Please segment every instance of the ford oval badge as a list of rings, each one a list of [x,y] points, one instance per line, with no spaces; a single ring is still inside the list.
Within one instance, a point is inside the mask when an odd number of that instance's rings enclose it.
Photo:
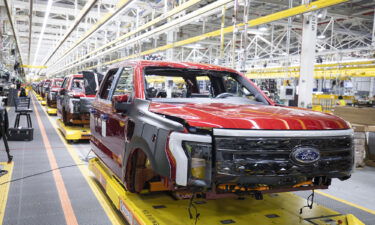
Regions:
[[[294,148],[291,154],[291,159],[298,163],[305,164],[310,164],[315,162],[319,160],[320,158],[320,154],[319,150],[313,147],[309,146],[301,146]]]

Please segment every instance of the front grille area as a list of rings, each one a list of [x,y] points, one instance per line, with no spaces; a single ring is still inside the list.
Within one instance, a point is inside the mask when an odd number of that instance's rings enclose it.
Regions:
[[[248,137],[225,137],[217,136],[214,138],[216,153],[216,171],[219,175],[242,176],[260,175],[267,176],[284,176],[288,175],[312,177],[317,176],[339,177],[344,175],[350,173],[353,163],[353,159],[352,140],[351,136],[317,137],[285,137],[281,138],[273,137],[260,138]],[[320,154],[320,158],[317,162],[310,164],[298,164],[291,160],[291,154],[294,148],[300,146],[310,146],[319,150]]]

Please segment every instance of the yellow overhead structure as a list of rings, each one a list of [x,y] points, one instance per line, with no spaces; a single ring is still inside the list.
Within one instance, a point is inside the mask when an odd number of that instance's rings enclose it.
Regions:
[[[47,66],[39,65],[35,66],[37,65],[21,65],[21,67],[26,68],[30,68],[43,69],[47,68]]]
[[[347,79],[351,77],[375,77],[375,60],[370,60],[368,61],[351,62],[339,63],[323,64],[315,65],[314,76],[315,79]],[[287,78],[298,78],[300,74],[300,69],[299,65],[294,67],[280,67],[270,68],[252,69],[246,73],[246,76],[253,79],[264,79]]]
[[[319,0],[313,2],[288,9],[269,15],[265,16],[255,19],[250,20],[246,23],[240,23],[236,25],[236,28],[241,29],[246,25],[250,27],[254,27],[262,24],[266,24],[275,21],[305,13],[318,10],[324,8],[338,4],[343,3],[349,0]],[[219,36],[223,33],[225,34],[233,32],[234,28],[233,26],[228,26],[228,27],[210,32],[200,35],[183,40],[172,43],[152,49],[148,50],[135,54],[124,57],[118,59],[103,63],[103,65],[107,65],[142,56],[151,54],[169,49],[186,45],[201,41],[210,38]],[[86,69],[95,68],[97,66],[93,66]]]
[[[321,67],[328,68],[336,68],[349,67],[353,67],[358,66],[356,67],[363,66],[375,66],[375,60],[367,60],[363,61],[345,62],[335,63],[331,63],[319,64],[315,65],[315,68],[323,68]],[[288,67],[280,67],[260,68],[256,68],[249,70],[251,71],[278,72],[284,71],[286,70],[290,71],[295,70],[299,70],[300,67],[298,66],[292,66]]]
[[[337,103],[339,95],[327,94],[313,94],[312,105],[312,109],[316,111],[319,111],[328,113],[332,113],[333,108],[337,105]],[[354,96],[342,96],[344,100],[348,103],[353,103],[355,100]]]

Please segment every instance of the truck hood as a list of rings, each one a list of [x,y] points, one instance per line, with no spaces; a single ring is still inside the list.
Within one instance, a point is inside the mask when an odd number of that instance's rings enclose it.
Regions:
[[[231,104],[213,103],[209,104],[193,103],[185,103],[171,104],[152,102],[149,109],[151,112],[180,118],[185,120],[190,126],[201,127],[239,129],[257,129],[280,130],[316,130],[339,129],[349,129],[348,123],[338,117],[329,114],[302,109],[282,106],[256,105],[243,105]]]

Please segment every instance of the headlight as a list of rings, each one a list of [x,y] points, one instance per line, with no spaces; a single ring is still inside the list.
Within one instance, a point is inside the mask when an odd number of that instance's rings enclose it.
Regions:
[[[189,170],[190,176],[190,182],[198,186],[209,186],[211,181],[212,153],[212,147],[211,143],[205,143],[186,141],[182,141],[182,145],[186,153],[189,157],[190,166]]]
[[[70,107],[71,113],[79,113],[80,111],[80,100],[78,99],[70,99]]]

